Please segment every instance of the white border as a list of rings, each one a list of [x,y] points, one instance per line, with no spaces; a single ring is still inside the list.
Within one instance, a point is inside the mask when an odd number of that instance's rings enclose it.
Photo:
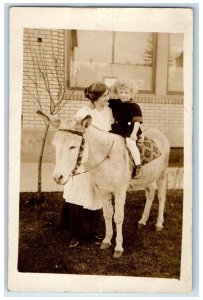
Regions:
[[[10,124],[16,124],[10,127],[10,151],[9,153],[10,163],[9,186],[10,184],[9,197],[9,288],[14,291],[64,292],[62,291],[77,292],[157,292],[173,293],[182,292],[186,293],[191,291],[192,261],[191,249],[192,243],[191,237],[192,221],[191,215],[192,211],[192,182],[191,178],[192,170],[191,158],[192,152],[192,62],[192,17],[190,9],[146,9],[106,8],[86,9],[81,12],[81,8],[27,8],[11,8],[10,39],[10,79],[10,108],[9,106]],[[187,70],[187,74],[184,74],[185,106],[185,145],[185,173],[187,176],[184,181],[184,208],[183,241],[182,261],[181,270],[181,280],[167,279],[156,279],[124,277],[96,276],[65,275],[45,274],[29,274],[17,272],[15,267],[17,264],[17,252],[12,249],[17,249],[18,241],[18,237],[16,233],[18,226],[18,209],[19,187],[20,163],[19,159],[20,147],[20,125],[22,90],[22,53],[23,27],[38,28],[67,28],[88,29],[137,31],[168,32],[184,32],[185,36],[185,42],[184,70]],[[126,17],[128,21],[126,24]]]

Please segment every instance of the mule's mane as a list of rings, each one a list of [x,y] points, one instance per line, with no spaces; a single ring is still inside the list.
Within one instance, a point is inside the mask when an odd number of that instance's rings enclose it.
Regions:
[[[83,136],[83,133],[79,131],[75,130],[66,129],[64,128],[65,129],[62,128],[57,131],[63,131],[67,132],[81,136]]]

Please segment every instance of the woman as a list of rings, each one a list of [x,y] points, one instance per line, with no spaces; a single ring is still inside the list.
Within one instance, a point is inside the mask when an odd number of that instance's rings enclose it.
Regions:
[[[104,238],[99,235],[97,231],[99,222],[101,222],[101,212],[102,202],[94,192],[94,188],[91,182],[91,179],[88,172],[75,176],[69,180],[65,187],[63,196],[65,200],[62,216],[62,228],[69,227],[71,235],[71,240],[68,247],[76,247],[83,238],[93,237],[100,240]],[[108,105],[109,95],[109,91],[106,85],[100,82],[95,82],[85,89],[85,97],[90,100],[90,103],[86,106],[80,109],[76,114],[76,119],[90,114],[92,118],[92,124],[105,131],[110,131],[113,120],[112,112]],[[83,164],[87,158],[87,149],[84,151]],[[83,166],[81,169],[76,171],[79,173],[83,171]],[[69,220],[69,224],[67,224],[67,220]]]

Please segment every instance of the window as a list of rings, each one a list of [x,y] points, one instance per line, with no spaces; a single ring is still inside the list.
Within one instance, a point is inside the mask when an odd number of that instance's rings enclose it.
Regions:
[[[183,34],[179,33],[174,33],[176,34],[169,34],[169,45],[168,66],[168,89],[167,89],[169,94],[182,94],[183,92],[183,38],[184,38]]]
[[[96,31],[78,30],[71,34],[70,49],[69,69],[70,75],[70,86],[73,87],[77,86],[83,88],[95,81],[105,81],[106,78],[108,83],[113,82],[113,79],[119,77],[133,80],[137,86],[140,92],[150,93],[154,91],[154,76],[156,44],[156,35],[152,33],[123,32],[103,31]]]

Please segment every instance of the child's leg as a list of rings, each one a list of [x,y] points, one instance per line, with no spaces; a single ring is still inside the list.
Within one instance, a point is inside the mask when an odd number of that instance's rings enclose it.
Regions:
[[[136,144],[136,141],[135,141],[130,138],[126,138],[126,142],[128,147],[130,151],[136,166],[141,164],[140,155],[140,153]]]

